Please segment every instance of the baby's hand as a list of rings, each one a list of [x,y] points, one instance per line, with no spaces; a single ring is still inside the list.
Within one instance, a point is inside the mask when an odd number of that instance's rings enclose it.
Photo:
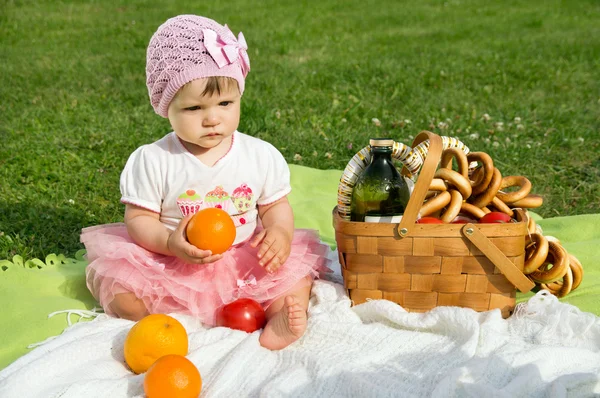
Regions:
[[[272,273],[276,271],[287,259],[290,253],[291,247],[291,241],[289,235],[285,229],[279,226],[272,226],[259,232],[251,242],[251,247],[256,247],[260,244],[261,245],[258,253],[259,260],[259,264],[265,268],[267,272]]]
[[[181,221],[176,229],[172,232],[167,241],[167,247],[172,254],[188,263],[197,264],[205,264],[214,262],[224,257],[220,254],[212,255],[211,250],[202,250],[191,244],[187,241],[186,234],[186,227],[193,215],[194,214],[190,214]]]

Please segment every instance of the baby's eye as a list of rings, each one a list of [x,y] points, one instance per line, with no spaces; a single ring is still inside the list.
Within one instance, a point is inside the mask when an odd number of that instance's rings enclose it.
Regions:
[[[193,111],[201,109],[201,107],[199,106],[192,106],[190,107],[184,108],[184,110]]]
[[[218,104],[221,106],[227,106],[231,104],[233,102],[231,101],[223,101]]]

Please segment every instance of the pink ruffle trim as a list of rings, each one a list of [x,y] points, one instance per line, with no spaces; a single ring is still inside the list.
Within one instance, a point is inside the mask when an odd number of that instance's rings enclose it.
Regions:
[[[114,315],[108,306],[117,293],[131,292],[144,301],[149,313],[181,313],[196,316],[209,325],[215,324],[216,311],[223,305],[242,297],[252,298],[267,307],[275,300],[303,280],[318,278],[322,273],[329,272],[327,255],[330,247],[321,243],[317,231],[301,229],[295,231],[289,258],[275,274],[268,274],[258,263],[257,254],[259,248],[252,248],[247,241],[230,248],[221,260],[211,264],[201,265],[189,264],[175,257],[153,253],[136,244],[129,236],[123,223],[96,226],[83,229],[81,239],[87,250],[88,266],[86,270],[87,287],[109,315]]]

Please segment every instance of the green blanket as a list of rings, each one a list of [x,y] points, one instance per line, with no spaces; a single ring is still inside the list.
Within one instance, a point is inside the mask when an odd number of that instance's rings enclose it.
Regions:
[[[28,351],[27,346],[61,333],[67,324],[66,313],[47,318],[51,312],[72,309],[91,309],[98,305],[85,287],[84,271],[86,263],[79,252],[74,260],[63,256],[49,255],[44,261],[36,260],[23,261],[19,258],[0,262],[0,300],[2,307],[0,314],[0,342],[0,370]],[[562,300],[582,309],[600,315],[600,260],[596,257],[600,252],[600,214],[586,215],[538,220],[546,235],[551,235],[560,239],[567,250],[579,258],[585,270],[583,282],[579,288]],[[295,213],[296,228],[309,228],[319,230],[323,240],[335,248],[335,241],[331,218],[331,212],[336,203],[337,186],[341,170],[319,170],[291,165],[293,191],[289,198]],[[520,302],[533,294],[518,294]],[[72,322],[77,321],[78,316],[72,316]]]

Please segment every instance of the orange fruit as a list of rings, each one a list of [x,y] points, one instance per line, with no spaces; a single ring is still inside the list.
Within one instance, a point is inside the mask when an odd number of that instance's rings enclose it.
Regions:
[[[184,356],[178,355],[167,355],[158,359],[148,370],[144,378],[143,388],[147,398],[197,398],[200,394],[202,386],[202,379],[200,373],[194,364]]]
[[[138,374],[146,372],[154,362],[162,356],[170,354],[187,355],[188,351],[188,338],[187,333],[182,324],[173,317],[163,314],[151,314],[138,321],[130,330],[127,335],[124,345],[124,354],[125,360],[134,373]]]
[[[233,243],[236,236],[236,228],[232,219],[226,211],[218,208],[206,208],[196,213],[189,222],[186,228],[186,233],[188,241],[193,245],[203,250],[209,250],[214,254],[223,254]]]

